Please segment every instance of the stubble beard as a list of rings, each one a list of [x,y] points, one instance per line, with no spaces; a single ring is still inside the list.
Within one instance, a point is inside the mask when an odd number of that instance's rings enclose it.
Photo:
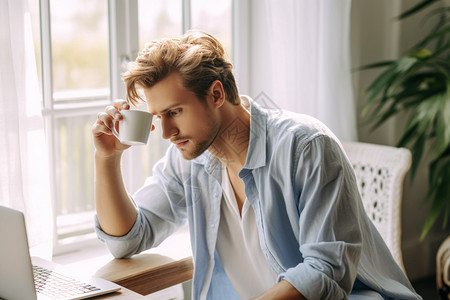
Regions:
[[[207,138],[203,139],[203,141],[197,143],[191,139],[190,138],[188,143],[190,142],[194,143],[193,148],[194,146],[193,150],[189,151],[189,149],[179,149],[183,157],[187,160],[191,160],[199,156],[205,152],[214,142],[218,135],[220,130],[220,126],[219,123],[215,122],[209,122],[211,123],[206,126],[211,129],[208,134]]]

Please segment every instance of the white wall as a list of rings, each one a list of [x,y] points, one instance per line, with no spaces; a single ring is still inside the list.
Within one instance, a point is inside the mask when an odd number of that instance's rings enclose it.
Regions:
[[[394,20],[396,16],[420,1],[414,0],[352,0],[351,48],[353,68],[375,62],[397,58],[406,51],[426,33],[431,24],[422,23],[424,13],[402,21]],[[442,240],[450,233],[450,229],[442,230],[440,224],[434,227],[422,243],[419,238],[428,208],[423,202],[427,189],[427,165],[425,161],[420,167],[415,179],[412,184],[407,176],[405,183],[402,214],[402,237],[404,261],[409,278],[413,280],[429,276],[435,274],[435,255]],[[377,130],[372,132],[368,127],[359,127],[359,141],[391,145],[395,145],[401,135],[406,117],[402,115],[393,119]],[[362,93],[374,79],[381,70],[370,70],[372,71],[354,72],[353,77],[354,94],[358,109],[358,121],[361,121],[360,114],[363,97]]]

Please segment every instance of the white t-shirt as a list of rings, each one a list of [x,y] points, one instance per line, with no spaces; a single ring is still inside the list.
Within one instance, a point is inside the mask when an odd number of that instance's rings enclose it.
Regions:
[[[220,222],[216,247],[223,266],[228,277],[239,295],[243,299],[247,299],[255,297],[261,294],[275,285],[277,276],[267,262],[261,249],[258,236],[255,214],[247,199],[245,199],[242,211],[242,218],[241,218],[233,189],[229,180],[226,168],[222,168],[222,181],[223,193],[221,207]]]

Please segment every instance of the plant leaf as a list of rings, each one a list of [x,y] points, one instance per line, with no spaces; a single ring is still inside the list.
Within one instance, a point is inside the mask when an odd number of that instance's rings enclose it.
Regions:
[[[416,5],[410,9],[404,12],[399,16],[396,18],[401,19],[403,19],[412,15],[418,12],[424,8],[435,2],[439,1],[437,0],[424,0]]]
[[[446,26],[448,27],[445,27],[441,30],[434,33],[426,36],[426,37],[413,47],[414,48],[420,49],[421,48],[426,48],[426,45],[433,41],[433,40],[438,39],[444,37],[448,34],[450,33],[450,26]]]
[[[416,172],[422,158],[425,143],[426,139],[426,134],[422,134],[417,137],[416,141],[413,146],[412,156],[411,173],[411,178],[415,178]]]
[[[392,60],[388,60],[390,61],[384,61],[370,64],[366,65],[360,67],[355,69],[355,71],[361,71],[378,68],[390,66],[394,64],[396,62]]]
[[[430,190],[428,194],[427,198],[430,198],[432,196],[432,192],[436,186],[437,185],[439,184],[438,176],[439,172],[440,169],[444,168],[448,165],[449,169],[450,167],[450,145],[446,150],[431,161],[429,165],[429,182]]]
[[[413,123],[408,126],[407,127],[400,140],[397,144],[397,147],[406,147],[415,136],[416,135],[417,123]]]
[[[426,65],[429,66],[434,69],[438,71],[448,79],[450,79],[450,77],[448,71],[445,67],[443,67],[439,64],[435,63],[431,61],[429,62],[427,62]]]
[[[400,85],[405,74],[411,71],[418,59],[414,57],[408,56],[404,56],[380,75],[377,78],[372,84],[368,87],[367,92],[369,95],[365,105],[362,110],[362,116],[366,115],[370,108],[373,107],[374,103],[378,102],[378,106],[379,105],[385,102],[388,97],[388,92],[394,84],[394,89]],[[383,96],[379,98],[381,93]]]
[[[445,8],[443,13],[442,8],[431,13],[429,17],[433,17],[436,13],[439,14],[439,21],[436,25],[434,29],[432,31],[433,33],[439,31],[441,27],[443,27],[445,24],[447,20],[447,17],[445,11],[446,10]],[[436,42],[436,48],[434,49],[441,49],[443,46],[446,38],[445,39],[445,36],[438,38],[438,40]]]
[[[429,231],[436,221],[442,209],[443,204],[442,202],[444,201],[433,201],[430,209],[428,212],[423,229],[419,240],[423,240]]]
[[[448,221],[450,213],[450,204],[448,203],[447,202],[445,206],[444,219],[442,224],[442,228],[445,229],[448,223]]]
[[[424,59],[428,58],[432,56],[432,52],[430,50],[423,48],[425,49],[421,49],[410,54],[410,56],[415,57],[419,59]]]
[[[431,20],[430,19],[434,21],[437,17],[439,20],[433,27],[425,38],[412,47],[412,49],[416,49],[421,47],[418,45],[423,45],[427,43],[425,40],[428,36],[432,35],[441,30],[447,25],[447,12],[449,11],[449,7],[440,7],[433,10],[426,15],[425,19]],[[437,38],[435,50],[436,49],[440,49],[444,43],[445,39],[445,35],[442,36]]]
[[[440,168],[437,173],[437,179],[433,181],[433,186],[429,188],[431,192],[427,198],[427,200],[432,199],[432,203],[425,222],[420,238],[422,241],[436,221],[439,215],[442,211],[442,208],[446,206],[446,211],[450,210],[449,209],[450,195],[450,185],[447,183],[450,182],[450,160],[448,160],[447,163],[443,164]],[[447,223],[443,223],[444,227]],[[448,212],[445,213],[448,214]]]
[[[448,87],[446,93],[442,95],[440,100],[441,104],[439,105],[441,108],[438,114],[436,125],[436,135],[434,152],[438,154],[442,152],[448,148],[450,144],[450,87]]]
[[[369,96],[363,109],[362,113],[364,116],[367,112],[367,111],[377,99],[382,92],[389,87],[389,83],[396,75],[397,69],[396,71],[395,65],[393,65],[385,71],[368,87],[367,92]]]
[[[387,120],[399,111],[396,106],[397,106],[397,102],[393,102],[380,116],[373,126],[372,125],[372,130],[378,127],[384,123]]]
[[[424,150],[424,146],[428,136],[432,128],[433,121],[436,119],[436,115],[440,112],[440,102],[438,101],[442,95],[435,95],[418,105],[415,111],[409,120],[404,134],[401,139],[399,145],[404,146],[408,143],[413,142],[411,150],[412,151],[412,155],[411,178],[414,178],[418,167],[422,158]]]

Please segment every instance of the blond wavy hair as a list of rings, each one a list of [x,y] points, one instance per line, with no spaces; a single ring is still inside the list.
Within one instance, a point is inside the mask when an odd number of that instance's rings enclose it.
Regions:
[[[139,89],[145,87],[151,87],[166,77],[173,72],[177,72],[182,79],[184,87],[192,91],[199,99],[204,101],[207,93],[208,89],[215,80],[219,80],[223,85],[227,101],[236,105],[240,104],[240,100],[237,85],[232,70],[232,65],[225,55],[223,47],[219,41],[211,35],[207,33],[199,31],[188,31],[186,34],[179,38],[164,39],[156,40],[146,44],[145,48],[139,53],[135,61],[128,64],[127,70],[122,76],[127,88],[127,101],[133,104],[137,104],[146,101],[139,95]]]

